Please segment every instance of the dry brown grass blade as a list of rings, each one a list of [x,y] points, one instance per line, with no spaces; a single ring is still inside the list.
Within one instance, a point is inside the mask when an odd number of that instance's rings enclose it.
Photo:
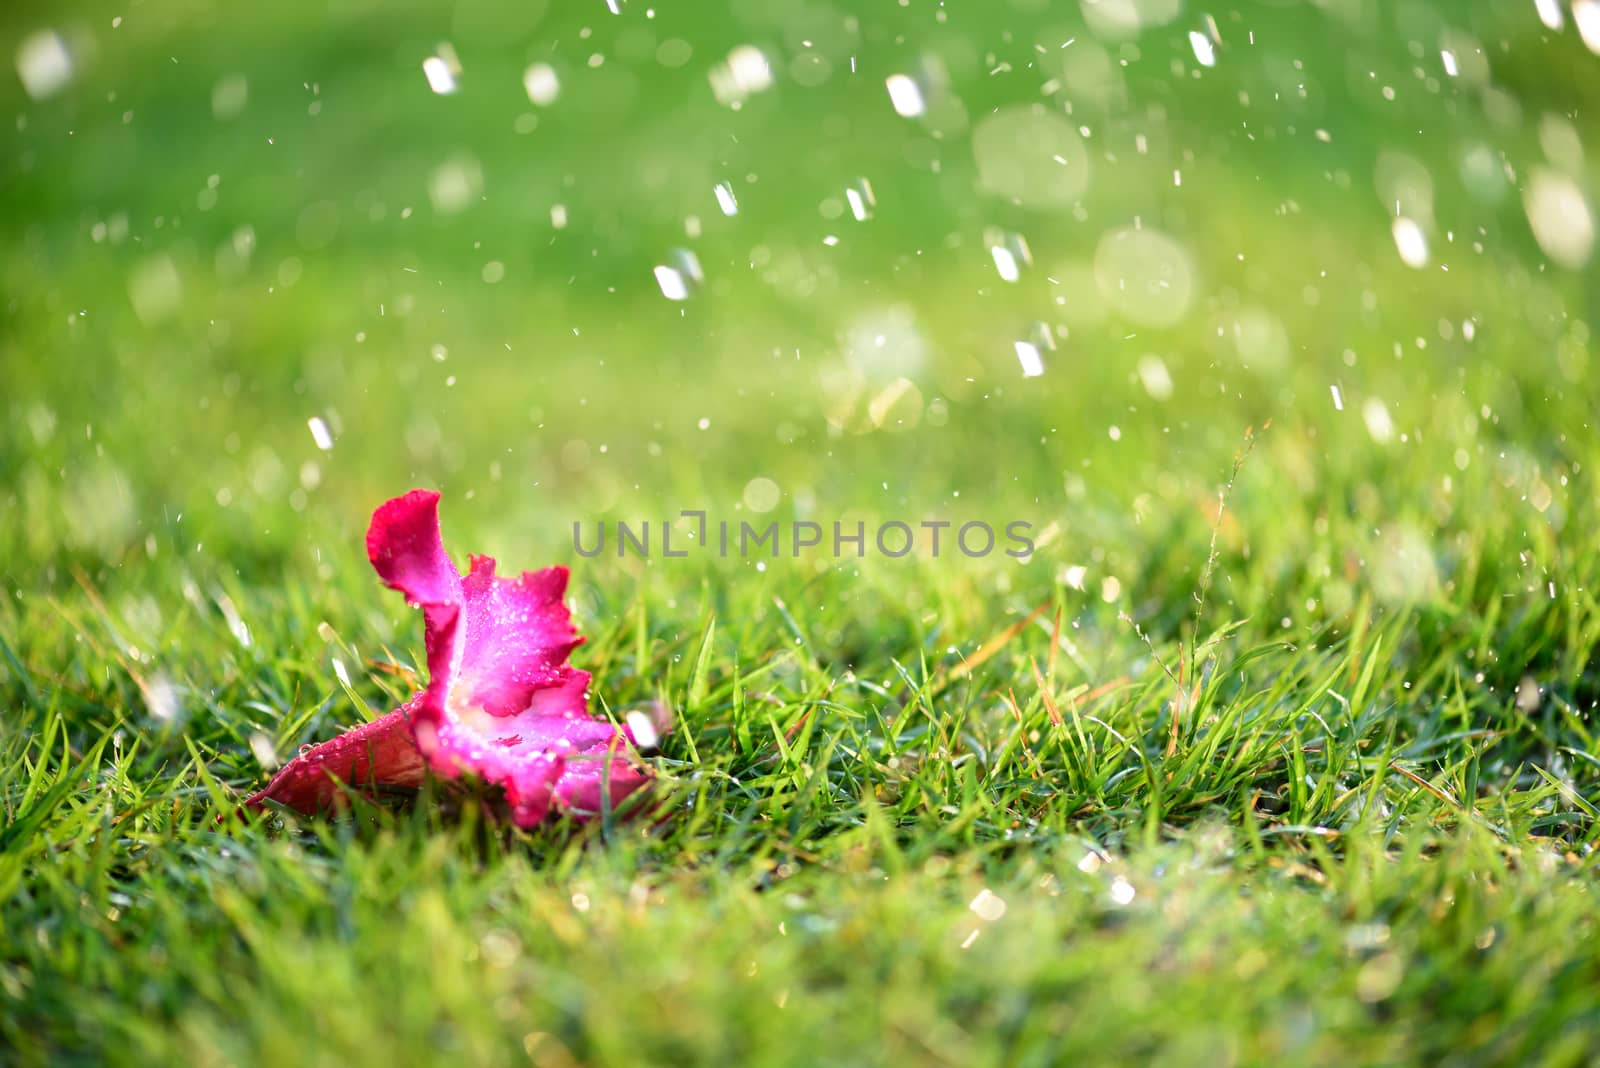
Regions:
[[[1017,722],[1019,744],[1032,764],[1034,777],[1038,778],[1043,774],[1042,767],[1036,755],[1029,744],[1028,738],[1024,732],[1025,721],[1013,690],[1007,689],[1007,695],[1010,707]]]
[[[1042,675],[1035,660],[1030,658],[1030,667],[1051,721],[1055,726],[1059,727],[1063,725],[1063,719],[1051,691],[1051,687],[1045,675]],[[1052,642],[1052,652],[1055,647]]]
[[[970,674],[1013,640],[1048,607],[1048,601],[1041,604],[1024,618],[1008,626],[985,642],[969,657],[936,680],[930,688],[930,695],[937,695],[949,685]]]
[[[1451,806],[1459,810],[1462,807],[1457,800],[1446,792],[1400,764],[1397,760],[1390,760],[1389,768],[1405,777],[1415,784]]]
[[[1062,611],[1059,605],[1054,616],[1051,637],[1051,643],[1047,654],[1046,677],[1053,682],[1055,662],[1060,643]]]

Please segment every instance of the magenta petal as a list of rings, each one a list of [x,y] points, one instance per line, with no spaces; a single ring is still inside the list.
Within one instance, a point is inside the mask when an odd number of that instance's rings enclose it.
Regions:
[[[463,579],[445,552],[439,530],[436,492],[413,491],[384,505],[375,513],[368,537],[369,556],[383,580],[424,610],[430,679],[427,690],[413,703],[413,726],[418,747],[434,771],[447,776],[467,773],[503,787],[517,824],[528,827],[543,819],[553,805],[583,814],[598,810],[607,783],[614,804],[645,782],[648,776],[628,762],[629,735],[586,712],[589,674],[567,664],[569,653],[581,643],[563,599],[569,575],[564,567],[552,567],[511,578],[497,577],[493,558],[474,556]]]
[[[268,800],[308,815],[343,803],[346,796],[341,784],[361,791],[381,786],[420,787],[427,769],[412,734],[409,705],[306,750],[283,767],[264,789],[246,800],[245,806],[260,809]]]
[[[461,597],[461,579],[442,544],[437,508],[440,495],[435,491],[414,490],[387,502],[374,512],[366,539],[369,560],[385,583],[405,594],[411,603],[419,605],[460,603]]]
[[[571,757],[565,762],[562,773],[554,787],[554,796],[557,803],[578,816],[601,812],[605,806],[602,797],[608,793],[610,807],[614,809],[626,798],[649,781],[649,773],[635,766],[619,755],[623,747],[618,744],[605,748],[595,748],[588,753]]]
[[[581,643],[563,599],[568,579],[566,567],[551,567],[512,579],[496,578],[494,558],[473,555],[470,570],[462,584],[465,602],[466,628],[455,686],[468,687],[468,701],[493,716],[507,716],[527,708],[536,690],[569,683],[575,671],[566,662],[571,651]]]

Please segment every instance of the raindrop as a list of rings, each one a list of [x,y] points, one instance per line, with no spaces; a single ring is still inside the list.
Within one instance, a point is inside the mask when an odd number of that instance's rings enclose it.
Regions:
[[[1137,369],[1140,380],[1148,395],[1154,400],[1163,401],[1170,398],[1173,392],[1173,383],[1169,372],[1163,360],[1154,355],[1147,355],[1140,360]]]
[[[766,513],[772,511],[777,505],[781,496],[781,489],[774,480],[764,477],[756,477],[747,482],[743,490],[742,499],[746,508],[757,513]]]
[[[1109,37],[1130,37],[1145,29],[1170,23],[1181,12],[1181,0],[1080,0],[1083,17],[1094,31]]]
[[[163,724],[172,724],[178,720],[182,710],[177,689],[169,677],[162,673],[156,673],[142,690],[148,710],[153,719]]]
[[[1190,31],[1188,35],[1191,46],[1197,61],[1203,66],[1209,68],[1215,66],[1216,60],[1215,50],[1212,40],[1204,33],[1197,31]]]
[[[764,91],[773,85],[772,71],[766,56],[753,45],[740,45],[730,51],[726,61],[709,71],[709,78],[714,95],[720,103],[737,109],[748,96]]]
[[[1557,31],[1561,30],[1564,25],[1564,17],[1558,0],[1534,0],[1536,11],[1540,20],[1546,28]]]
[[[1175,238],[1154,229],[1129,227],[1108,232],[1098,243],[1094,263],[1094,275],[1098,289],[1106,301],[1126,318],[1141,325],[1162,327],[1176,324],[1188,313],[1194,286],[1194,268],[1188,252]]]
[[[1385,403],[1379,398],[1374,397],[1367,400],[1363,405],[1362,412],[1363,420],[1372,439],[1381,444],[1392,440],[1394,433],[1394,427],[1392,419]]]
[[[436,214],[449,215],[460,213],[481,193],[482,173],[477,161],[467,157],[443,163],[432,172],[429,183],[429,195]]]
[[[44,99],[58,92],[71,82],[74,72],[71,57],[60,35],[51,29],[34,33],[23,39],[16,53],[16,66],[23,88],[29,96],[35,99]]]
[[[135,312],[141,321],[148,325],[162,321],[178,311],[182,298],[182,283],[177,268],[171,259],[164,254],[158,254],[143,261],[133,270],[128,283],[129,296]]]
[[[523,76],[523,85],[526,93],[531,102],[542,107],[550,105],[557,99],[560,89],[559,80],[555,71],[550,65],[543,63],[534,63],[526,69]]]
[[[845,190],[846,199],[853,217],[858,221],[864,221],[871,218],[876,202],[872,187],[866,178],[860,178]]]
[[[1032,262],[1031,252],[1025,238],[1018,234],[996,229],[986,231],[985,240],[996,268],[1002,280],[1012,283],[1018,281],[1023,267],[1030,266]]]
[[[1524,208],[1535,238],[1541,250],[1555,263],[1573,270],[1583,267],[1590,257],[1595,238],[1595,219],[1581,190],[1570,176],[1542,168],[1534,170],[1524,193]],[[1600,19],[1600,6],[1597,6],[1597,19]]]
[[[456,76],[447,60],[437,55],[429,57],[423,61],[422,68],[430,88],[435,94],[446,95],[454,93],[457,88]]]
[[[738,211],[738,203],[731,182],[725,181],[716,184],[714,192],[718,205],[725,216],[735,216]]]
[[[212,105],[213,115],[219,119],[231,119],[242,112],[248,100],[248,82],[244,76],[238,74],[225,77],[216,83],[212,91]]]
[[[1426,236],[1417,222],[1404,216],[1394,218],[1392,226],[1393,238],[1402,261],[1408,266],[1414,268],[1422,268],[1428,263],[1428,244]]]
[[[979,893],[969,904],[969,909],[981,919],[987,922],[996,922],[1004,916],[1007,910],[1007,905],[1004,899],[995,894],[987,888],[983,888]]]
[[[649,751],[659,748],[659,735],[655,725],[650,716],[640,710],[634,710],[627,713],[625,719],[636,745],[642,750]],[[576,896],[574,902],[575,906],[577,902]]]
[[[275,770],[281,762],[271,738],[264,733],[258,731],[252,733],[249,739],[249,746],[253,755],[263,770],[268,771]]]
[[[1049,208],[1070,207],[1089,186],[1089,157],[1080,132],[1064,117],[1040,106],[1012,105],[993,111],[974,126],[971,140],[978,171],[978,184],[983,190],[1028,207]]]
[[[666,298],[673,301],[686,301],[693,289],[703,281],[703,273],[698,259],[693,252],[683,249],[675,249],[668,255],[672,263],[657,265],[653,270],[658,285]]]
[[[313,416],[308,421],[308,426],[314,441],[318,448],[323,451],[331,451],[334,445],[334,439],[327,424],[321,416]]]
[[[1584,44],[1593,53],[1600,55],[1600,0],[1572,0],[1572,12],[1574,23]]]
[[[1028,340],[1016,340],[1013,345],[1022,370],[1023,377],[1028,378],[1043,376],[1045,370],[1042,355],[1039,347],[1035,342]]]
[[[912,118],[923,115],[926,110],[926,103],[922,89],[911,76],[897,73],[889,76],[885,84],[893,107],[897,114],[903,117]]]

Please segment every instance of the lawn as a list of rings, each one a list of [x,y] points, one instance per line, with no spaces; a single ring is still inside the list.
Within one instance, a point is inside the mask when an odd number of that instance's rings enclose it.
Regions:
[[[143,3],[117,6],[13,4],[0,17],[0,197],[0,1062],[171,1064],[1590,1064],[1600,1049],[1600,599],[1596,350],[1600,4],[1244,3],[1208,11],[1173,0],[846,5],[799,2]],[[567,563],[596,715],[669,708],[648,805],[515,829],[491,789],[440,782],[315,819],[238,807],[285,758],[404,702],[427,678],[420,617],[373,575],[362,540],[372,509],[413,486],[438,488],[450,551],[494,554],[503,572]],[[654,528],[651,554],[576,551],[617,522]],[[1000,533],[994,552],[968,554],[950,539],[968,522]],[[873,533],[902,522],[917,535],[905,556],[880,550]],[[781,545],[737,550],[737,530],[777,522]],[[1028,523],[1033,552],[1007,556],[1007,524]],[[793,552],[794,523],[817,523],[823,544]]]

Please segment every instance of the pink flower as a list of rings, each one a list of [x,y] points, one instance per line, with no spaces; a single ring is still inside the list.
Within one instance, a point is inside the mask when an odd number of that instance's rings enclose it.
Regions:
[[[627,759],[634,734],[588,714],[585,695],[592,676],[567,664],[568,654],[581,643],[563,599],[569,572],[558,565],[510,579],[496,576],[493,558],[473,555],[463,577],[442,547],[435,492],[414,490],[377,509],[367,535],[368,556],[381,578],[423,611],[429,678],[427,688],[394,712],[301,753],[245,804],[256,807],[269,800],[308,813],[342,800],[341,783],[360,788],[420,785],[428,769],[449,779],[464,773],[503,787],[516,824],[526,827],[539,823],[554,806],[584,817],[600,810],[605,792],[614,806],[649,780],[649,773]]]

